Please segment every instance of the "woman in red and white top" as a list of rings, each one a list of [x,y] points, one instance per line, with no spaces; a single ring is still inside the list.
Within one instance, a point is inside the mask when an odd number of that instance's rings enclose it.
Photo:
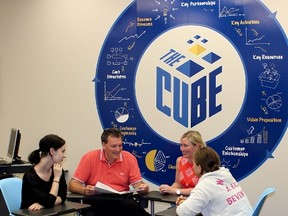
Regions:
[[[190,130],[183,134],[180,140],[180,149],[182,153],[182,156],[178,157],[176,161],[176,167],[175,182],[170,186],[166,184],[160,184],[159,191],[164,194],[164,193],[182,195],[190,195],[191,190],[195,187],[198,182],[199,178],[195,174],[193,168],[193,158],[194,154],[198,148],[206,146],[206,143],[202,139],[201,134],[197,131]]]

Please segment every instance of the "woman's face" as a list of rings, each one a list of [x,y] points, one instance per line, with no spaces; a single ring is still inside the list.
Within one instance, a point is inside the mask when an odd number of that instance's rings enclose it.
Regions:
[[[195,143],[191,143],[186,137],[180,140],[180,149],[182,153],[183,157],[193,159],[193,156],[196,151],[199,147],[199,144]]]
[[[65,153],[64,155],[66,149],[66,145],[65,143],[62,147],[56,150],[54,150],[54,152],[52,156],[54,164],[55,163],[62,163],[65,157]]]

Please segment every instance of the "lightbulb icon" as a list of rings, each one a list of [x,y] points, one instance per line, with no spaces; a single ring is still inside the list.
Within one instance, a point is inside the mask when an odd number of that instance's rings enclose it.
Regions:
[[[168,5],[164,5],[162,9],[163,13],[163,16],[167,16],[169,11],[169,6]]]

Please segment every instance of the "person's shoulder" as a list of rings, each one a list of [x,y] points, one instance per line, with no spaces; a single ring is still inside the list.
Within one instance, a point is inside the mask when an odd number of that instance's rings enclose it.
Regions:
[[[100,150],[93,150],[89,151],[82,155],[80,161],[81,164],[89,162],[92,160],[96,159],[94,158],[99,158],[100,156],[99,157],[100,153]]]
[[[28,169],[24,175],[25,176],[26,175],[27,176],[32,175],[36,175],[36,172],[34,168],[34,165],[32,166]]]
[[[179,164],[180,162],[181,161],[182,161],[184,157],[183,156],[179,156],[176,160],[176,163]]]
[[[34,168],[35,167],[33,167],[29,168],[25,173],[24,172],[23,179],[29,177],[33,174],[35,173]]]
[[[133,154],[128,151],[124,150],[121,151],[121,152],[123,156],[131,156],[135,157]]]
[[[97,155],[99,155],[101,151],[100,149],[95,149],[97,150],[91,150],[87,152],[82,156],[84,157],[89,157]]]
[[[129,160],[127,159],[132,160],[137,160],[135,156],[131,153],[129,151],[123,150],[121,152],[123,159]]]
[[[233,176],[231,175],[230,174],[230,173],[228,169],[224,168],[221,167],[219,170],[214,170],[216,171],[205,173],[203,176],[202,175],[200,180],[210,181],[214,182],[218,182],[220,180],[225,181]]]
[[[34,168],[34,166],[32,166],[23,176],[23,178],[22,176],[23,181],[32,183],[33,182],[38,182],[39,178],[39,177]]]

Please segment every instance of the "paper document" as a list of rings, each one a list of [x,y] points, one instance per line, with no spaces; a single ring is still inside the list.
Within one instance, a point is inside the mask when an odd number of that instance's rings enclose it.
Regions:
[[[112,194],[110,193],[115,194],[121,194],[119,195],[133,193],[137,191],[141,191],[139,190],[135,190],[137,189],[126,191],[122,191],[120,192],[112,188],[105,184],[98,181],[95,186],[96,191],[99,193],[103,193],[110,194],[108,193]]]

